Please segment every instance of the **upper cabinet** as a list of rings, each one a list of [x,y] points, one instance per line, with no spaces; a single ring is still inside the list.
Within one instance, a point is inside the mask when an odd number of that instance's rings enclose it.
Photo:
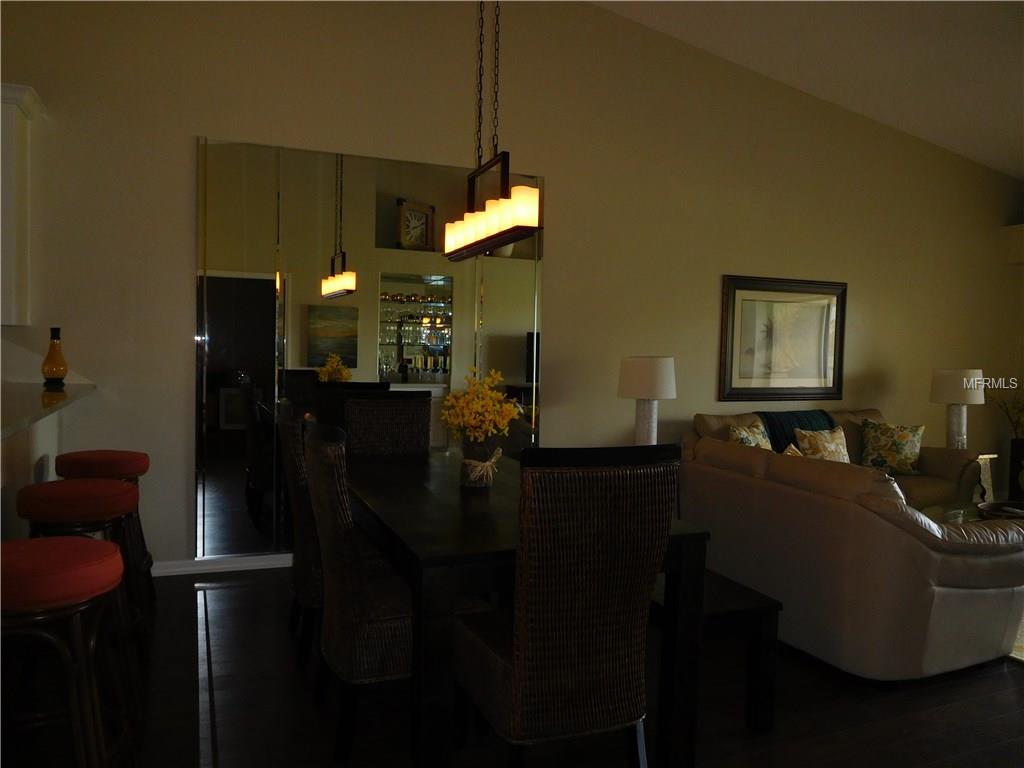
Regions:
[[[2,222],[0,226],[0,238],[2,242],[2,274],[0,278],[0,321],[5,325],[28,325],[30,320],[29,294],[30,232],[31,146],[31,123],[42,111],[42,105],[34,89],[25,85],[2,84],[2,157],[0,161],[0,173],[2,177]]]

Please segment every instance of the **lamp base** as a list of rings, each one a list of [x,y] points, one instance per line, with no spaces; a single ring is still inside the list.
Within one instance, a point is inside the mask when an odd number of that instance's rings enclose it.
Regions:
[[[947,404],[947,448],[967,449],[967,406],[964,404]]]
[[[635,431],[634,445],[652,445],[657,444],[658,400],[650,399],[636,399]]]

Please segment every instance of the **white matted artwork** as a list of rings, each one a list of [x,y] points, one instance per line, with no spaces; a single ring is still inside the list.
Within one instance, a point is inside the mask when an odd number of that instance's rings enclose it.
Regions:
[[[846,284],[729,276],[724,279],[719,400],[738,400],[840,399],[842,386],[842,336],[845,306]]]

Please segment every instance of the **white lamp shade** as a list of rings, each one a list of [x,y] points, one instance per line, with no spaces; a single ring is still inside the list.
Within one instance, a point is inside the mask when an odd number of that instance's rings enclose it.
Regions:
[[[981,381],[983,374],[982,369],[934,369],[931,385],[930,401],[934,403],[975,405],[984,403],[984,388]]]
[[[622,358],[618,389],[618,396],[622,398],[659,400],[664,399],[672,399],[676,398],[675,362],[673,357],[643,356]]]

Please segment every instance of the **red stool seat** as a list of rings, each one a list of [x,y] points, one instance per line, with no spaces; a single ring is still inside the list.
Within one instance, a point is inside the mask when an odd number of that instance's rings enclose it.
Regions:
[[[55,609],[80,603],[113,590],[120,584],[123,572],[123,565],[119,547],[115,543],[78,536],[59,536],[46,538],[10,540],[0,543],[0,608],[6,612],[35,612]]]
[[[120,479],[137,478],[148,471],[150,463],[148,453],[123,450],[87,450],[66,453],[58,455],[55,460],[55,471],[61,478],[116,478]]]
[[[115,519],[136,512],[139,500],[139,490],[137,485],[122,480],[92,478],[50,481],[26,486],[19,490],[17,498],[17,516],[38,523],[58,523],[97,522]]]

